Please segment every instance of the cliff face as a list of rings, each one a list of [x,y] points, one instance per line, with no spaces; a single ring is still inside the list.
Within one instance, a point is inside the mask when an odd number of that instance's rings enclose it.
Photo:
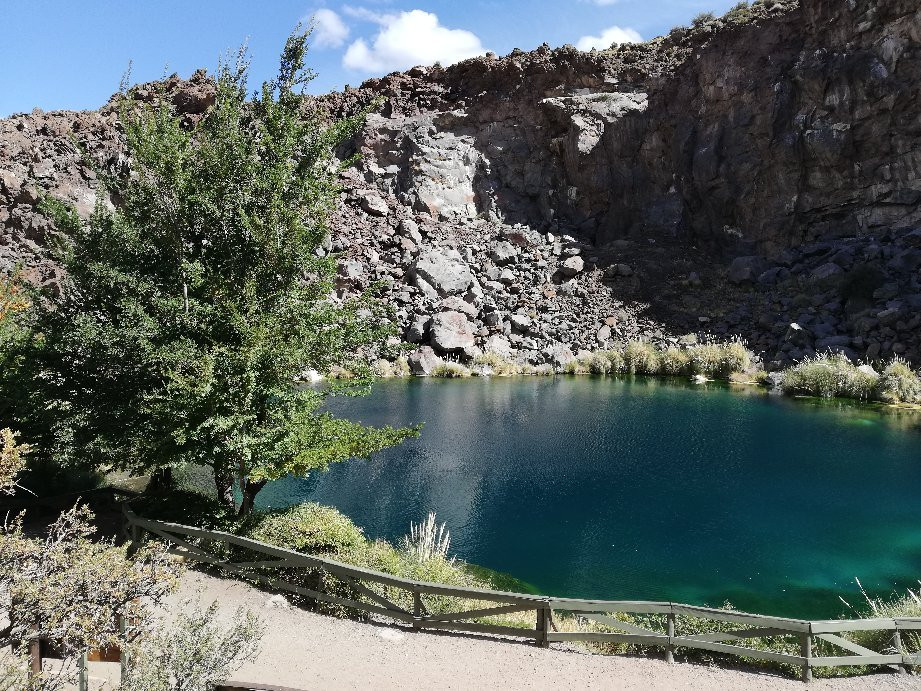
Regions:
[[[770,362],[782,364],[827,347],[870,358],[898,354],[921,361],[921,163],[921,9],[914,0],[787,0],[754,6],[644,44],[585,54],[570,47],[473,59],[448,68],[415,68],[316,99],[333,116],[349,115],[372,103],[380,104],[342,154],[362,153],[361,162],[343,176],[342,200],[326,250],[342,253],[339,292],[346,294],[374,280],[385,280],[406,340],[463,358],[489,348],[536,363],[564,361],[581,348],[608,347],[638,336],[666,343],[739,333]],[[21,114],[0,122],[0,268],[22,263],[32,280],[55,283],[59,270],[41,256],[51,228],[33,207],[45,192],[71,201],[87,216],[97,200],[94,172],[81,161],[70,138],[76,138],[102,167],[131,166],[122,151],[116,107],[112,102],[98,111]],[[177,112],[192,122],[213,103],[213,85],[202,71],[187,81],[173,78],[165,85]],[[154,90],[141,86],[135,98],[149,100]]]
[[[537,227],[554,222],[601,242],[653,232],[667,232],[721,245],[738,236],[764,250],[776,250],[829,234],[849,235],[918,222],[921,197],[921,125],[917,108],[921,77],[921,8],[912,0],[807,0],[800,6],[779,4],[751,19],[725,20],[643,46],[591,54],[564,49],[467,62],[446,70],[421,70],[368,83],[350,98],[367,103],[367,92],[388,98],[383,115],[372,118],[357,146],[366,157],[367,179],[384,176],[384,189],[418,210],[465,219],[483,213]]]

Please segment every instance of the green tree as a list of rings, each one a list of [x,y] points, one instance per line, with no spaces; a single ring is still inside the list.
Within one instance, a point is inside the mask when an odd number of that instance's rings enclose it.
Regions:
[[[212,467],[219,497],[232,507],[234,478],[242,494],[241,513],[251,511],[256,494],[267,482],[289,474],[301,475],[349,458],[367,456],[417,433],[415,429],[371,428],[329,415],[322,407],[327,395],[363,393],[372,377],[368,358],[385,348],[393,330],[385,306],[369,294],[341,302],[334,294],[336,260],[317,251],[327,235],[326,219],[338,199],[336,148],[356,130],[358,117],[329,123],[301,90],[314,76],[304,65],[309,32],[294,31],[283,48],[278,76],[250,97],[247,93],[248,62],[244,50],[218,67],[215,103],[197,125],[189,126],[174,111],[165,95],[146,108],[125,92],[120,115],[131,165],[128,173],[100,176],[106,189],[119,203],[114,211],[100,204],[86,224],[62,202],[46,198],[41,207],[67,239],[57,253],[68,274],[62,292],[35,301],[36,336],[26,362],[32,366],[34,408],[41,407],[45,427],[22,428],[27,441],[65,463],[83,462],[141,472],[194,463]],[[335,365],[351,371],[356,377],[319,388],[297,384],[305,370],[329,371]]]

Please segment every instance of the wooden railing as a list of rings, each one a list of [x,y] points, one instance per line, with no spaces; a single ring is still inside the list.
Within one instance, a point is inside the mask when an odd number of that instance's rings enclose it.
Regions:
[[[921,651],[909,652],[903,647],[902,633],[921,637],[921,618],[811,621],[767,616],[667,602],[585,600],[457,587],[406,579],[277,547],[228,533],[139,518],[125,506],[126,532],[134,543],[140,542],[146,533],[167,542],[171,552],[284,592],[408,623],[415,629],[433,629],[497,635],[533,640],[543,648],[554,642],[592,642],[664,648],[666,660],[673,662],[676,649],[704,650],[745,659],[765,660],[801,668],[802,680],[810,681],[813,669],[821,667],[888,666],[901,673],[921,662]],[[877,652],[847,639],[842,634],[868,631],[888,632],[887,652]],[[312,588],[271,573],[280,570],[287,574],[309,573],[335,578],[336,594],[311,582]],[[501,619],[525,612],[534,612],[534,626],[511,625]],[[705,621],[714,633],[699,633],[700,623]],[[815,655],[814,643],[832,654]],[[761,647],[746,646],[756,641],[762,641]],[[628,622],[616,615],[631,615]]]

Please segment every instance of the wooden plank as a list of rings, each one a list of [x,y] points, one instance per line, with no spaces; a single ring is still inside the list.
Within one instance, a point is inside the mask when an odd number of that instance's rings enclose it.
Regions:
[[[715,642],[722,642],[730,640],[743,640],[753,638],[784,636],[796,635],[786,630],[771,628],[754,628],[745,630],[704,634],[693,634],[694,639]]]
[[[551,608],[572,612],[598,612],[644,614],[669,614],[672,610],[671,603],[634,601],[611,601],[558,598],[549,598],[549,604]]]
[[[825,633],[832,633],[854,631],[862,631],[885,630],[895,629],[896,625],[894,619],[880,618],[867,618],[869,619],[849,620],[833,620],[812,622],[812,631],[814,634]]]
[[[526,605],[515,604],[504,606],[474,610],[470,610],[457,613],[447,613],[426,615],[419,618],[423,621],[452,621],[477,618],[517,612],[530,611],[535,608]]]
[[[301,568],[301,565],[289,559],[277,559],[275,560],[240,562],[226,562],[242,568]]]
[[[375,592],[355,579],[351,578],[347,578],[348,583],[355,588],[374,601],[388,609],[401,612],[409,616],[414,616],[410,612],[392,602],[385,597]]]
[[[547,635],[550,642],[575,642],[575,641],[621,643],[648,645],[667,646],[669,639],[664,635],[647,635],[598,632],[552,632]]]
[[[234,567],[225,563],[216,562],[215,565],[223,569],[244,577],[256,580],[266,585],[314,599],[378,614],[409,623],[413,620],[413,616],[401,611],[396,611],[333,595],[316,591],[275,578],[271,578],[262,574],[249,572]]]
[[[695,649],[699,649],[756,659],[760,659],[797,665],[801,665],[806,661],[804,656],[753,649],[716,642],[705,641],[693,638],[679,636],[672,638],[672,642],[675,646]]]
[[[421,593],[441,595],[480,601],[527,605],[536,609],[539,604],[546,604],[547,597],[492,591],[476,588],[461,588],[425,582],[419,582],[411,584]]]
[[[215,686],[214,691],[304,691],[290,687],[250,682],[234,682],[223,682]]]
[[[423,620],[417,620],[420,628],[490,634],[536,640],[538,636],[536,629],[521,629],[513,627],[481,624],[450,622],[431,622]]]
[[[845,650],[861,655],[878,655],[878,652],[859,645],[841,637],[833,634],[818,634],[817,637],[833,644]]]
[[[599,622],[627,632],[642,635],[651,635],[655,636],[662,635],[662,632],[648,629],[611,617],[599,614],[587,613],[582,613],[579,615],[591,620]]]
[[[695,617],[703,619],[722,621],[781,629],[793,632],[808,632],[810,628],[810,622],[803,620],[799,620],[764,616],[731,611],[678,604],[672,604],[673,610],[676,614]]]
[[[873,665],[878,665],[901,664],[904,657],[900,654],[876,654],[874,655],[862,655],[831,657],[813,657],[810,664],[814,667],[862,666]]]
[[[897,618],[893,620],[896,624],[897,628],[904,630],[916,630],[921,629],[921,618]]]

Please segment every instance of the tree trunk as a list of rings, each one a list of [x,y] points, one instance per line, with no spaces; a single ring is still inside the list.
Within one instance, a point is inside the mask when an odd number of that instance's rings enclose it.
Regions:
[[[172,467],[163,467],[155,469],[151,476],[150,480],[147,487],[147,492],[158,492],[174,488]]]
[[[266,480],[254,481],[247,480],[243,486],[242,499],[241,505],[238,514],[242,516],[251,513],[254,507],[255,498],[258,493],[266,484]]]
[[[214,472],[214,477],[218,500],[226,507],[231,510],[235,507],[233,488],[233,474],[215,465]]]

